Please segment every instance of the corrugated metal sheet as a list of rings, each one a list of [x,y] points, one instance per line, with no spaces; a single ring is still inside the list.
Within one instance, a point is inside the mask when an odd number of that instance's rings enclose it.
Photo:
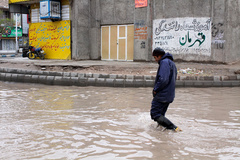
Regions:
[[[63,5],[62,8],[62,20],[69,20],[70,18],[70,10],[69,5]]]
[[[31,23],[38,23],[39,21],[39,9],[32,9],[31,12]]]

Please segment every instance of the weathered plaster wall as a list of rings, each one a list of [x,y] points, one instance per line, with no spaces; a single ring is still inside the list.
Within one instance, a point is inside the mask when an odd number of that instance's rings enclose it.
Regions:
[[[151,61],[152,59],[151,53],[152,49],[153,24],[153,20],[158,19],[193,17],[197,18],[208,17],[211,19],[211,31],[210,41],[211,45],[210,49],[211,51],[210,55],[198,54],[190,54],[182,53],[174,55],[175,59],[179,59],[187,61],[204,61],[227,62],[232,62],[240,60],[240,47],[239,43],[240,35],[240,21],[239,17],[240,13],[240,0],[227,0],[229,1],[221,0],[206,0],[202,1],[196,0],[148,0],[148,6],[141,8],[135,8],[134,0],[73,0],[72,7],[72,55],[73,59],[101,59],[101,26],[108,25],[134,24],[135,33],[134,48],[134,61]],[[139,31],[144,34],[139,35]]]
[[[74,0],[72,3],[72,27],[73,25],[72,34],[72,59],[78,60],[83,59],[101,59],[101,26],[108,25],[130,24],[134,24],[134,1],[130,0]]]
[[[240,13],[240,0],[230,0],[226,1],[223,1],[226,3],[227,9],[226,7],[226,12],[224,18],[225,19],[224,24],[224,40],[226,41],[223,45],[226,57],[225,61],[228,62],[235,62],[240,60],[240,42],[239,44],[240,36],[240,17],[239,19]]]

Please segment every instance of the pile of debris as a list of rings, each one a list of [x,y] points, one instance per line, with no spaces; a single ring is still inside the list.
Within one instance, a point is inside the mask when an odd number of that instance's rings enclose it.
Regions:
[[[197,75],[202,75],[203,74],[203,70],[199,70],[195,68],[191,69],[192,68],[188,68],[182,69],[181,68],[178,70],[178,74],[183,74],[192,75],[199,76]]]

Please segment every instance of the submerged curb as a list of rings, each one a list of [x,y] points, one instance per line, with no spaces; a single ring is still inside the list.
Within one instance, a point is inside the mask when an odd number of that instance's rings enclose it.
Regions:
[[[65,72],[42,71],[34,70],[13,69],[9,68],[0,68],[0,81],[9,81],[27,83],[37,83],[49,85],[77,86],[94,86],[117,87],[153,87],[155,79],[155,76],[143,75],[130,75],[108,74],[85,73]],[[240,87],[240,74],[235,76],[205,76],[201,77],[201,76],[196,77],[184,76],[178,76],[176,84],[177,87]]]

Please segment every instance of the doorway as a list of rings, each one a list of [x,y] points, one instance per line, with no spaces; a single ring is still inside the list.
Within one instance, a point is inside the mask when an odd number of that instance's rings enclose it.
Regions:
[[[128,61],[133,61],[134,45],[134,25],[115,25],[111,26],[102,26],[101,29],[101,57],[102,55],[101,59],[104,60],[109,60]]]

